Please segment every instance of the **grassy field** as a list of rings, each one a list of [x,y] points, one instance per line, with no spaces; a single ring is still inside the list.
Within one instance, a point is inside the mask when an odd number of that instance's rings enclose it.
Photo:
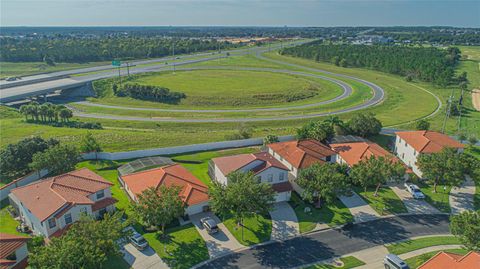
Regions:
[[[243,245],[248,246],[256,244],[270,240],[271,233],[272,229],[272,222],[269,216],[262,216],[257,214],[252,217],[247,218],[243,220],[243,229],[237,225],[236,221],[232,218],[229,218],[223,221],[224,224],[227,228],[238,241]],[[242,235],[242,229],[243,231],[243,238]]]
[[[0,62],[0,78],[15,76],[24,76],[36,74],[41,73],[46,73],[73,69],[90,67],[95,66],[109,64],[109,62],[102,62],[80,63],[58,63],[54,66],[50,66],[42,62],[24,62],[20,63],[6,62]]]
[[[190,268],[194,265],[210,258],[204,241],[196,229],[192,224],[189,224],[184,226],[172,228],[166,230],[167,236],[164,238],[156,233],[145,233],[143,235],[150,245],[165,263],[167,263],[169,267],[177,269]]]
[[[319,224],[325,223],[332,227],[353,221],[353,217],[350,213],[349,209],[345,207],[341,201],[337,200],[334,203],[325,205],[321,208],[317,209],[313,206],[303,201],[297,193],[292,193],[290,204],[294,210],[297,216],[299,223],[299,228],[301,233],[307,232],[313,230]],[[306,206],[310,208],[312,212],[306,213],[305,211]]]
[[[409,265],[411,269],[415,269],[419,267],[424,263],[435,255],[441,251],[434,251],[426,253],[425,253],[421,255],[409,258],[404,261]],[[462,249],[448,249],[443,251],[456,254],[464,255],[468,253],[468,250]]]
[[[355,188],[355,191],[364,198],[364,199],[378,214],[383,215],[404,213],[408,212],[405,206],[401,200],[393,191],[393,190],[385,186],[380,188],[376,196],[374,196],[375,188],[367,188],[366,193],[363,188]]]
[[[435,237],[427,237],[415,239],[397,243],[389,244],[385,246],[389,251],[391,253],[398,255],[416,250],[432,246],[445,245],[455,245],[460,244],[459,240],[455,237],[451,236],[439,236]]]
[[[338,259],[344,264],[341,266],[339,266],[331,264],[318,264],[304,268],[307,269],[336,269],[334,268],[343,269],[349,269],[361,266],[366,264],[364,262],[352,256],[346,256],[348,257],[343,257]]]
[[[464,57],[470,60],[480,61],[480,46],[458,46],[458,47],[461,51],[462,57]]]

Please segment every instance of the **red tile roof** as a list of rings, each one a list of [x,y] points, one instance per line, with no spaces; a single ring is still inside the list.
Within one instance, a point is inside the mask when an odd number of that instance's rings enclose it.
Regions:
[[[417,151],[421,153],[435,153],[441,151],[444,147],[461,148],[466,147],[461,143],[444,134],[432,131],[405,131],[403,132],[396,132],[397,136],[404,140]]]
[[[281,156],[293,166],[297,168],[305,168],[310,166],[315,163],[322,163],[326,162],[322,159],[337,154],[327,146],[316,140],[310,139],[309,140],[281,142],[277,143],[269,144],[268,147]]]
[[[95,204],[88,196],[98,191],[108,188],[113,184],[86,168],[84,168],[61,175],[41,180],[35,183],[14,189],[10,192],[22,202],[23,206],[29,209],[40,221],[44,221],[58,211],[65,207],[70,207],[76,204]]]
[[[101,209],[114,204],[119,201],[118,200],[112,197],[108,197],[106,198],[105,198],[95,202],[92,206],[92,212],[94,212]]]
[[[262,163],[255,167],[251,171],[256,174],[257,174],[271,167],[275,167],[284,170],[289,170],[284,165],[272,156],[266,152],[259,152],[261,153],[247,154],[242,154],[215,158],[211,159],[224,175],[228,175],[230,173],[238,170],[254,161],[258,160]]]
[[[174,164],[130,174],[121,177],[122,179],[128,187],[135,195],[139,195],[145,190],[151,187],[157,188],[161,185],[164,185],[168,187],[173,186],[179,186],[183,188],[180,194],[187,205],[192,205],[207,201],[209,200],[208,193],[208,187],[182,166],[178,164]]]
[[[9,255],[13,253],[19,248],[23,246],[30,238],[22,236],[6,234],[4,233],[0,233],[0,267],[5,267],[9,265],[15,264],[16,261],[13,261],[6,259]]]
[[[352,166],[358,163],[362,160],[368,159],[372,156],[379,157],[383,157],[388,156],[394,159],[398,160],[395,156],[377,144],[369,141],[365,141],[363,142],[356,142],[342,143],[330,144],[330,147],[339,154],[344,161],[350,166]]]
[[[464,256],[456,254],[441,251],[434,256],[419,267],[417,269],[476,269],[480,268],[480,252],[474,252],[472,251],[465,255]]]

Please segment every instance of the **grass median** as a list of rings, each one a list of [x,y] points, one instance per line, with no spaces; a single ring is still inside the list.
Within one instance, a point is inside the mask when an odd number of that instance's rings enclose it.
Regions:
[[[389,251],[391,253],[398,255],[416,250],[421,249],[428,247],[442,245],[457,245],[461,243],[456,237],[450,236],[436,236],[434,237],[427,237],[409,240],[401,242],[386,245],[386,247]]]

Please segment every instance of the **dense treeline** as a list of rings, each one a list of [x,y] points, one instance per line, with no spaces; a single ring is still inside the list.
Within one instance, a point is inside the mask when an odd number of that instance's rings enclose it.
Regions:
[[[186,98],[186,94],[179,92],[174,92],[169,90],[168,88],[155,86],[146,85],[142,85],[134,83],[127,83],[120,87],[117,86],[117,84],[113,84],[112,88],[115,95],[120,97],[129,96],[136,99],[148,100],[165,103],[178,103],[181,99]]]
[[[458,48],[441,49],[430,47],[385,46],[379,45],[351,45],[323,44],[320,42],[312,42],[303,45],[282,50],[282,54],[311,59],[318,61],[327,61],[343,67],[364,67],[399,75],[404,76],[409,80],[416,79],[433,83],[444,86],[448,85],[454,79],[454,67],[460,58],[460,52]]]
[[[154,38],[116,37],[108,37],[88,39],[86,38],[73,38],[37,38],[33,39],[3,38],[0,43],[0,61],[17,62],[39,62],[43,61],[51,64],[55,62],[72,62],[109,61],[115,59],[137,59],[168,56],[172,54],[174,45],[176,54],[191,53],[199,51],[213,50],[234,47],[235,45],[225,42],[218,42],[214,40],[184,39]]]

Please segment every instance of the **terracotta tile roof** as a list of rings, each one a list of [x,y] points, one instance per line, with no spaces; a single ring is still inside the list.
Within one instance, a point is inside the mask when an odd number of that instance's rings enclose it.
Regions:
[[[257,174],[271,167],[274,167],[288,171],[288,168],[284,166],[281,162],[274,158],[273,156],[266,152],[259,152],[261,153],[247,154],[242,154],[215,158],[211,159],[224,175],[227,175],[232,172],[236,171],[257,160],[261,161],[259,165],[258,165],[250,170],[254,173]]]
[[[10,260],[6,259],[9,255],[13,253],[19,248],[23,246],[30,238],[22,236],[6,234],[4,233],[0,233],[0,266],[5,266],[10,265],[12,264]],[[13,261],[14,265],[15,261]]]
[[[326,162],[322,159],[337,154],[327,146],[316,140],[310,139],[309,140],[295,141],[291,141],[269,144],[268,147],[281,156],[293,166],[297,168],[305,168],[315,163],[322,163]]]
[[[290,182],[286,181],[281,183],[273,184],[272,185],[273,190],[277,192],[281,192],[292,191],[293,189],[292,184],[291,186]]]
[[[330,147],[339,154],[342,159],[350,166],[352,166],[358,163],[362,160],[368,159],[372,156],[379,157],[383,157],[387,156],[391,157],[395,160],[399,160],[395,156],[377,144],[369,141],[363,142],[356,142],[342,143],[330,144]]]
[[[94,212],[101,209],[114,204],[117,202],[118,202],[118,200],[112,197],[109,197],[105,198],[95,202],[92,206],[92,212]]]
[[[461,255],[445,252],[441,251],[434,256],[419,267],[417,269],[476,269],[480,268],[480,252],[474,252],[472,251],[463,256]]]
[[[108,188],[113,184],[86,168],[84,168],[61,175],[41,180],[35,183],[14,189],[10,192],[22,202],[23,206],[27,208],[42,222],[58,211],[65,207],[69,207],[76,204],[92,204],[94,203],[88,196],[98,191]]]
[[[421,153],[435,153],[441,151],[444,147],[460,148],[464,148],[465,146],[459,142],[444,134],[432,131],[405,131],[403,132],[396,132],[396,135],[405,141],[417,151]]]
[[[182,166],[178,164],[174,164],[130,174],[121,177],[130,190],[136,195],[140,194],[145,190],[151,187],[157,188],[161,185],[164,185],[168,187],[173,186],[179,186],[183,188],[180,194],[187,205],[192,205],[207,201],[209,200],[208,193],[208,187]]]

